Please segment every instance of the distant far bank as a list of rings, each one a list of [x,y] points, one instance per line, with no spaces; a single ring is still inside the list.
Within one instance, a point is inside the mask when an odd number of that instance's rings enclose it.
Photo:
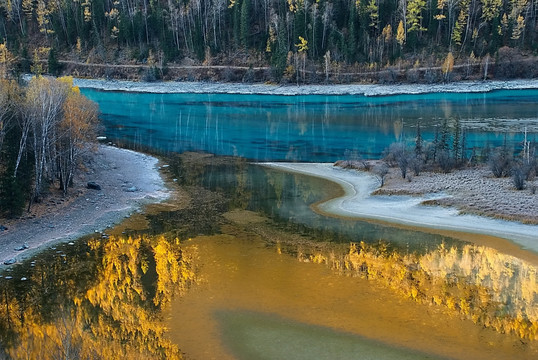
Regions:
[[[90,79],[75,78],[74,83],[77,87],[98,89],[108,91],[144,92],[149,93],[209,93],[287,95],[349,95],[380,96],[406,94],[445,93],[466,93],[485,92],[500,90],[538,89],[538,79],[507,80],[471,81],[433,84],[343,84],[331,85],[320,84],[294,85],[290,84],[282,85],[277,85],[257,83],[251,84],[240,83],[173,81],[147,82],[120,80]]]

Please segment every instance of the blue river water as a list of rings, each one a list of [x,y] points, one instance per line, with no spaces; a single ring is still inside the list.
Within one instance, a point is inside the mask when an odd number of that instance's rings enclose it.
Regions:
[[[432,142],[445,123],[453,132],[458,123],[464,131],[465,145],[467,153],[506,144],[516,151],[521,147],[524,129],[528,129],[532,141],[538,131],[538,90],[502,90],[485,93],[442,93],[370,97],[354,95],[323,96],[317,95],[288,96],[278,95],[198,94],[154,94],[82,89],[83,94],[98,103],[109,140],[133,148],[164,152],[205,151],[213,154],[238,156],[257,161],[331,162],[345,157],[352,153],[363,158],[379,158],[391,143],[399,141],[413,143],[419,123],[423,140]]]

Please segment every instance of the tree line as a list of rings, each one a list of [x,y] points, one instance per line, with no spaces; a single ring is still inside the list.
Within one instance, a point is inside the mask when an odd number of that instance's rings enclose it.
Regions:
[[[23,211],[26,204],[29,210],[33,203],[40,201],[51,186],[55,185],[66,195],[84,154],[88,149],[90,143],[94,141],[98,122],[98,106],[82,95],[78,89],[72,85],[72,78],[66,77],[57,79],[39,76],[31,79],[27,86],[21,86],[13,80],[0,79],[0,213],[10,216],[19,216]]]
[[[373,166],[369,161],[364,159],[357,152],[347,151],[344,155],[344,159],[336,162],[339,167],[367,170],[371,171],[378,176],[382,188],[385,183],[385,179],[389,172],[389,168],[398,168],[402,178],[411,181],[409,173],[417,177],[424,171],[432,171],[448,173],[456,169],[477,166],[487,166],[495,178],[511,177],[515,189],[522,190],[527,187],[527,182],[533,182],[538,172],[538,146],[535,136],[528,134],[525,127],[523,141],[517,145],[509,146],[505,138],[503,145],[498,147],[493,147],[486,146],[480,149],[467,147],[467,132],[459,119],[446,119],[440,124],[435,127],[434,137],[431,142],[423,139],[420,121],[416,123],[416,133],[412,142],[404,139],[393,143],[385,150],[381,161]],[[531,184],[531,193],[536,193],[536,187]]]
[[[504,142],[503,146],[492,148],[486,147],[479,152],[474,149],[466,149],[466,132],[459,119],[453,120],[451,126],[446,118],[443,123],[436,128],[435,136],[432,142],[425,142],[422,137],[420,123],[417,123],[415,140],[413,144],[407,144],[403,142],[394,143],[387,149],[384,159],[385,163],[399,168],[402,178],[406,178],[408,170],[411,170],[416,177],[424,170],[437,170],[447,173],[455,169],[471,165],[487,164],[494,177],[512,177],[514,187],[518,190],[526,189],[526,181],[533,181],[538,171],[537,146],[536,141],[531,139],[525,130],[525,137],[521,145],[517,150]],[[378,168],[374,170],[382,180],[388,171]],[[536,188],[530,189],[535,194]]]
[[[455,59],[465,59],[469,66],[481,61],[487,67],[490,58],[498,57],[501,48],[534,53],[538,52],[538,2],[534,0],[187,0],[175,1],[153,0],[0,0],[0,39],[16,56],[21,70],[27,70],[32,59],[54,57],[56,52],[87,61],[122,63],[136,61],[163,67],[167,62],[179,62],[187,57],[204,64],[270,65],[276,78],[286,77],[304,81],[317,69],[318,77],[323,78],[340,66],[362,65],[362,69],[378,70],[403,62],[416,69],[422,63],[414,63],[414,58],[444,66],[445,79]],[[509,64],[515,55],[512,51],[505,51],[501,54]],[[529,76],[512,67],[513,75]]]

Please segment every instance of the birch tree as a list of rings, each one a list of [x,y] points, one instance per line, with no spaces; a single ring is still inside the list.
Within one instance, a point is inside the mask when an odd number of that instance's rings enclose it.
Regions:
[[[95,137],[95,132],[98,121],[98,108],[96,104],[81,94],[77,87],[70,89],[63,106],[63,117],[59,124],[59,135],[56,146],[57,150],[57,165],[60,184],[60,189],[66,194],[81,157],[88,149],[88,144],[92,142]]]
[[[43,182],[45,176],[51,174],[55,153],[51,153],[56,137],[56,128],[61,119],[64,104],[68,94],[69,88],[69,83],[43,77],[34,77],[29,83],[26,95],[25,110],[25,116],[32,133],[32,147],[34,158],[34,182],[33,193],[29,205],[29,209],[33,202],[39,202],[42,194]]]
[[[2,149],[3,143],[6,135],[9,131],[14,125],[14,117],[16,110],[16,101],[15,99],[17,95],[16,86],[14,82],[4,79],[0,79],[0,150]]]

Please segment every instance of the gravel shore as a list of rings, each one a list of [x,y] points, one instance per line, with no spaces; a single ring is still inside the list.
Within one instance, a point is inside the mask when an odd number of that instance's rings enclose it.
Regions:
[[[30,213],[15,221],[0,219],[0,224],[5,225],[8,229],[0,232],[0,269],[6,266],[4,262],[20,261],[39,251],[59,241],[66,242],[87,234],[103,231],[108,227],[118,223],[131,213],[139,209],[146,204],[163,201],[170,196],[157,168],[158,158],[128,150],[101,145],[86,166],[88,170],[75,179],[75,184],[69,201],[60,196],[51,195],[45,199],[46,204],[40,204]],[[86,185],[89,180],[101,186],[101,190],[86,189]]]
[[[354,95],[375,96],[405,94],[415,94],[445,92],[459,93],[478,92],[486,92],[504,89],[538,89],[538,80],[528,79],[504,81],[485,81],[459,82],[444,84],[396,84],[390,85],[368,84],[326,85],[281,85],[259,84],[227,83],[195,82],[153,82],[149,83],[117,80],[82,79],[74,79],[74,85],[84,88],[91,88],[110,91],[149,92],[150,93],[214,93],[237,94],[297,95]]]

